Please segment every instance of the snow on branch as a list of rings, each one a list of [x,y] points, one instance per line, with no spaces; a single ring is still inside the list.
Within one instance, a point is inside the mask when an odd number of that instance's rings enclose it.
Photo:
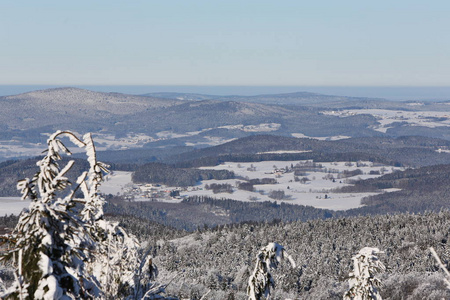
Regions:
[[[282,245],[275,243],[270,243],[261,249],[257,254],[255,268],[249,279],[248,284],[247,292],[250,300],[259,300],[263,297],[269,298],[270,293],[270,288],[275,288],[275,283],[271,273],[272,270],[277,268],[282,259],[288,259],[292,267],[295,268],[296,266],[295,262],[291,256],[287,253]]]
[[[446,284],[448,289],[450,289],[450,273],[444,265],[433,247],[430,247],[429,249],[432,254],[437,262],[439,266],[444,272],[446,276],[444,279],[444,281]]]
[[[384,253],[377,248],[365,247],[360,250],[356,255],[352,257],[353,265],[353,270],[349,275],[349,280],[350,288],[344,295],[344,299],[355,300],[370,300],[368,299],[378,300],[382,299],[379,293],[379,289],[381,286],[381,282],[375,275],[385,270],[386,268],[376,255],[379,254]]]

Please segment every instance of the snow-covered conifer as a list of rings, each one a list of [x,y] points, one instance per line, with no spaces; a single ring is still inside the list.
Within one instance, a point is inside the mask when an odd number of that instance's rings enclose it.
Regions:
[[[447,269],[442,262],[440,258],[433,247],[430,247],[430,251],[434,257],[440,268],[444,271],[445,277],[444,276],[444,281],[447,286],[448,289],[450,289],[450,273]]]
[[[28,298],[39,299],[57,299],[65,297],[75,299],[82,298],[97,297],[101,294],[96,282],[86,271],[84,262],[87,258],[83,249],[92,247],[93,242],[89,235],[85,233],[83,224],[78,215],[78,206],[73,197],[73,191],[63,194],[70,183],[65,175],[73,165],[73,160],[61,168],[59,163],[61,159],[60,152],[71,153],[58,138],[61,135],[68,135],[79,144],[83,143],[69,132],[58,131],[48,139],[48,149],[43,159],[37,162],[39,170],[31,180],[26,179],[19,182],[18,187],[22,192],[24,198],[29,198],[31,202],[29,209],[21,214],[19,221],[10,239],[13,248],[1,258],[11,262],[16,270],[16,279],[14,284],[2,297],[16,299]]]
[[[270,270],[276,269],[283,258],[287,258],[294,269],[296,265],[293,259],[285,250],[283,246],[276,243],[270,243],[258,252],[256,259],[255,268],[249,279],[248,284],[247,292],[250,300],[259,300],[264,297],[268,298],[270,294],[270,287],[275,288],[275,283]]]
[[[148,299],[157,297],[156,292],[160,293],[164,287],[149,283],[157,268],[148,265],[148,258],[141,259],[138,240],[129,234],[115,222],[110,222],[104,219],[103,210],[104,200],[99,193],[98,188],[108,167],[97,160],[94,144],[90,133],[79,139],[74,133],[67,131],[56,131],[47,141],[48,147],[45,157],[37,163],[39,170],[33,178],[21,180],[18,184],[24,198],[29,198],[31,202],[29,209],[21,214],[19,221],[10,239],[11,249],[0,259],[11,262],[16,271],[14,284],[5,291],[0,291],[0,297],[8,299],[87,299],[102,298],[113,299],[124,298]],[[60,141],[59,136],[68,136],[73,143],[86,151],[90,167],[88,171],[82,173],[73,185],[66,176],[75,161],[70,161],[61,168],[61,153],[71,154],[70,150]],[[80,190],[84,193],[83,199],[75,199],[75,193]]]
[[[379,287],[381,286],[381,282],[375,275],[385,270],[384,264],[380,261],[376,255],[383,252],[377,248],[365,247],[360,250],[352,259],[353,263],[353,270],[349,275],[349,282],[350,288],[344,295],[344,299],[357,300],[380,300],[382,299],[379,293]]]

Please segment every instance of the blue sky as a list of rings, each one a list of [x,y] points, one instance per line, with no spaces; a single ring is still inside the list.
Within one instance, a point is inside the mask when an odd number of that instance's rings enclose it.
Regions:
[[[450,1],[319,1],[255,1],[251,0],[205,1],[150,1],[37,1],[5,0],[0,2],[0,84],[117,85],[189,85],[370,86],[450,86]]]

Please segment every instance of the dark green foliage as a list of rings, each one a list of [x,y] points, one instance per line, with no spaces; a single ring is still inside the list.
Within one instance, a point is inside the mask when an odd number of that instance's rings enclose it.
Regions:
[[[369,161],[383,163],[389,165],[421,166],[450,163],[450,153],[436,153],[437,147],[450,146],[450,141],[444,140],[414,136],[394,138],[380,137],[352,138],[334,141],[323,141],[305,138],[297,138],[269,135],[256,135],[239,139],[217,146],[192,151],[167,158],[167,162],[177,162],[177,165],[185,167],[215,165],[225,161],[248,162],[270,160],[310,160],[327,162],[334,161]],[[254,154],[270,151],[277,151],[280,150],[311,151],[306,153],[264,154]]]
[[[256,182],[256,180],[247,182],[238,182],[237,185],[238,189],[249,191],[254,191],[254,184],[253,182]]]
[[[276,200],[281,200],[285,198],[286,196],[284,191],[282,190],[274,190],[269,193],[269,197]]]
[[[200,180],[218,179],[218,180],[234,178],[234,173],[226,170],[210,170],[198,169],[178,168],[168,165],[160,163],[150,163],[138,167],[132,176],[133,182],[142,183],[157,183],[172,186],[191,186],[196,185]]]
[[[11,229],[15,227],[18,221],[19,217],[15,215],[11,214],[9,215],[1,216],[0,219],[0,227],[6,227]]]
[[[152,148],[147,147],[135,149],[120,150],[116,150],[98,151],[97,153],[100,160],[107,162],[111,165],[111,169],[116,170],[130,170],[134,171],[137,165],[140,165],[151,162],[159,161],[169,156],[193,150],[193,147],[182,146],[172,147],[164,147],[164,150],[154,143],[151,143]],[[78,154],[73,156],[78,157]]]
[[[214,194],[221,193],[233,193],[233,189],[231,185],[229,184],[221,184],[214,183],[205,185],[205,189],[210,190],[212,190]]]
[[[253,185],[268,184],[275,184],[277,183],[276,179],[272,178],[264,178],[260,179],[258,178],[256,179],[249,179],[251,180],[247,181]]]
[[[341,175],[343,178],[356,176],[361,175],[363,174],[362,170],[358,169],[356,169],[351,171],[347,170],[344,170]]]
[[[119,225],[129,232],[136,236],[141,242],[147,242],[151,244],[151,245],[156,244],[157,240],[168,238],[176,238],[184,236],[188,234],[185,230],[181,230],[168,226],[163,225],[159,223],[143,218],[137,218],[136,216],[124,215],[106,215],[106,220],[111,221],[115,221],[119,222]]]
[[[376,178],[372,179],[354,181],[354,186],[349,186],[338,189],[337,191],[350,193],[355,192],[380,192],[380,189],[393,188],[402,189],[399,191],[381,194],[364,198],[361,203],[367,206],[350,210],[344,213],[348,215],[361,214],[377,214],[407,212],[417,213],[427,211],[438,211],[444,208],[450,209],[450,165],[436,165],[436,166],[417,168],[419,169],[408,169],[405,171],[399,171]]]

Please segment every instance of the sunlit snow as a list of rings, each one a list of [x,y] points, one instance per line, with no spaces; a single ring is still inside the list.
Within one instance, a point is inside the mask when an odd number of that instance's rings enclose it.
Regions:
[[[254,186],[255,192],[237,189],[237,182],[242,182],[244,179],[211,180],[202,181],[198,185],[181,189],[180,198],[174,199],[168,196],[169,191],[179,188],[154,185],[132,184],[130,172],[115,172],[107,177],[107,181],[102,184],[101,191],[106,194],[130,196],[136,201],[150,201],[147,195],[149,189],[168,195],[157,200],[175,203],[181,201],[183,197],[202,195],[218,198],[225,198],[243,201],[275,201],[269,197],[269,192],[281,190],[285,192],[286,198],[278,201],[292,204],[313,206],[319,208],[325,208],[335,210],[343,210],[360,207],[360,199],[377,193],[335,193],[334,189],[348,185],[348,179],[363,179],[374,178],[393,171],[402,169],[380,165],[375,165],[370,162],[361,162],[358,167],[355,162],[316,162],[322,165],[323,170],[309,172],[304,176],[298,177],[306,177],[310,180],[303,183],[294,180],[294,173],[285,173],[281,170],[296,164],[300,161],[262,161],[264,162],[243,163],[229,162],[213,167],[203,167],[207,169],[222,169],[233,171],[238,178],[258,179],[269,178],[276,179],[277,184],[263,184]],[[233,193],[222,193],[214,194],[212,190],[205,189],[205,185],[214,183],[229,184],[233,187]],[[360,169],[363,173],[357,176],[337,179],[339,172],[356,170]],[[328,174],[334,175],[335,180],[326,179]],[[385,190],[390,193],[395,190]],[[275,172],[277,168],[281,172]]]
[[[0,216],[5,216],[3,215],[10,214],[19,215],[21,211],[25,208],[28,208],[30,204],[30,200],[26,200],[22,201],[20,197],[0,197]]]

